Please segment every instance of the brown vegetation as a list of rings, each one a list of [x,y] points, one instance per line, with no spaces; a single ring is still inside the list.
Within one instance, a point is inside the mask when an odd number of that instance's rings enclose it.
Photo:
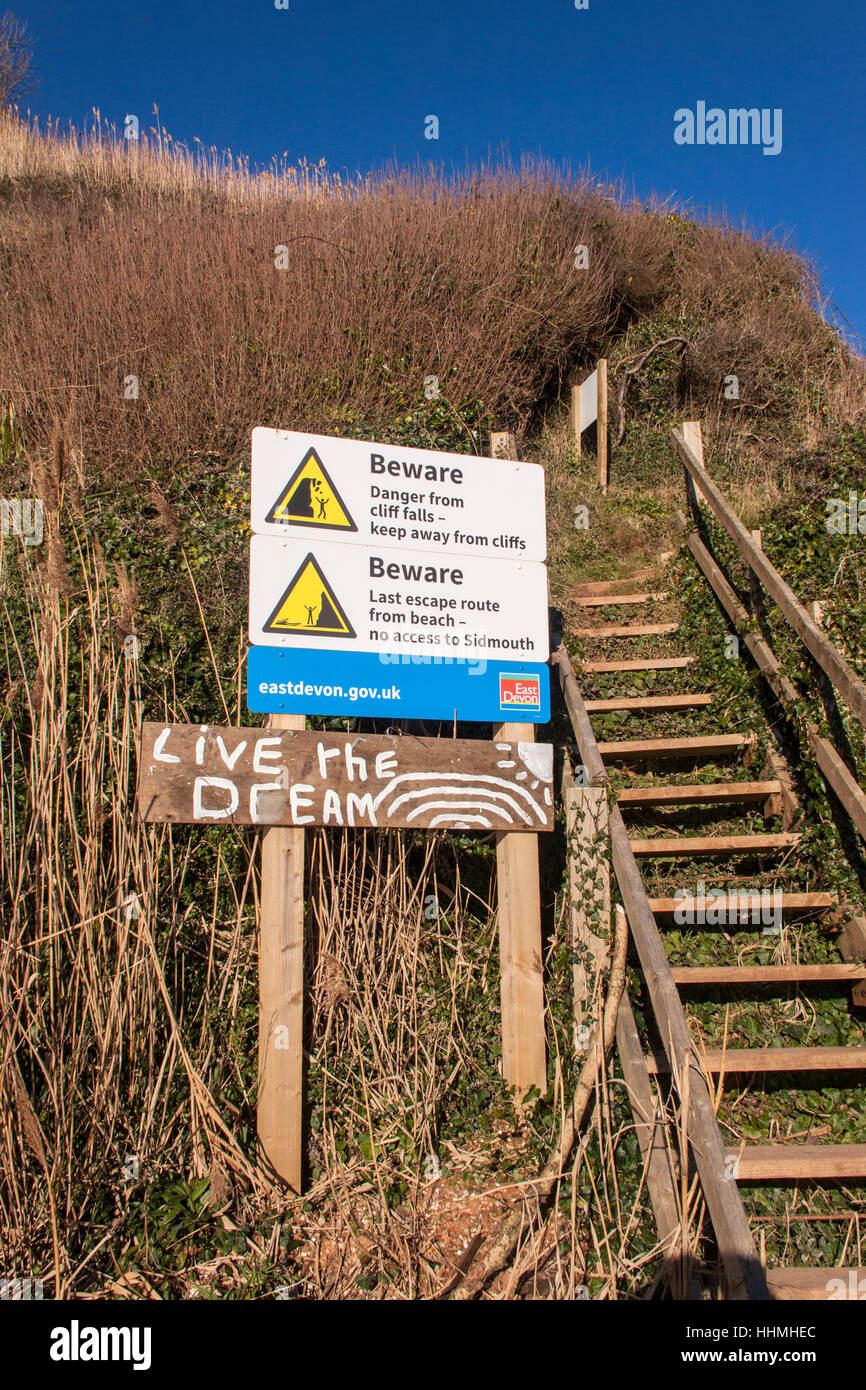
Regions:
[[[162,128],[137,144],[108,139],[98,125],[88,139],[44,137],[8,116],[0,126],[0,277],[5,305],[0,340],[0,391],[14,402],[30,447],[47,446],[54,416],[74,411],[88,471],[122,471],[202,451],[245,452],[253,422],[328,432],[392,432],[402,424],[436,444],[443,420],[473,450],[485,418],[522,430],[559,394],[574,371],[604,351],[617,363],[617,338],[633,354],[631,335],[648,314],[688,340],[679,373],[679,396],[701,414],[716,407],[730,372],[742,379],[737,415],[780,414],[806,389],[822,391],[826,418],[853,405],[846,384],[857,368],[812,307],[814,275],[794,253],[721,226],[703,226],[666,210],[637,206],[587,177],[571,181],[544,165],[472,171],[449,180],[430,168],[347,183],[320,170],[279,168],[255,175],[243,164],[176,151]],[[426,403],[423,379],[438,376],[442,398]],[[589,246],[589,269],[575,268],[575,247]]]

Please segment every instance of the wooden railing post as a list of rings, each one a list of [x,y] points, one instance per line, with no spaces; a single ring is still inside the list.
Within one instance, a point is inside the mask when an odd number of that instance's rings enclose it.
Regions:
[[[259,1034],[257,1120],[258,1138],[269,1164],[299,1194],[302,1184],[304,959],[304,872],[305,830],[273,826],[262,835],[259,967]],[[271,715],[270,726],[275,729],[304,730],[304,715]]]
[[[543,1095],[547,1087],[538,841],[535,834],[499,832],[497,836],[498,923],[500,951],[503,1075],[508,1085],[515,1090],[518,1103],[533,1086]],[[493,727],[493,742],[513,743],[535,741],[535,725],[528,723],[504,723]],[[491,435],[491,453],[495,456],[494,440],[502,457],[516,458],[515,438],[504,432]]]
[[[499,832],[497,838],[498,925],[500,950],[503,1074],[506,1083],[516,1091],[519,1102],[533,1086],[543,1095],[547,1089],[538,841],[535,834]],[[506,723],[493,727],[494,742],[510,743],[535,741],[535,728],[533,724]]]
[[[608,366],[607,359],[600,359],[597,368],[597,454],[598,480],[603,493],[607,493],[608,483]]]

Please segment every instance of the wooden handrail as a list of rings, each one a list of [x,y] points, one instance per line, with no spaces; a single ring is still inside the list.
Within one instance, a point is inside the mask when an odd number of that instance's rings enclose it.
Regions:
[[[752,538],[680,431],[672,429],[671,437],[677,452],[693,481],[703,494],[713,514],[726,531],[753,572],[761,581],[785,617],[861,723],[866,729],[866,685],[822,630],[817,626],[791,589]]]
[[[685,517],[679,510],[674,517],[677,526],[685,536],[687,545],[735,628],[742,637],[746,645],[786,712],[791,714],[798,699],[798,693],[781,669],[777,658],[765,640],[750,630],[748,613],[740,602],[714,559],[696,531],[690,531]],[[860,835],[866,840],[866,795],[837,752],[811,721],[805,720],[805,727],[808,741],[824,776],[847,812]]]
[[[681,1100],[688,1110],[687,1121],[692,1151],[724,1267],[732,1299],[768,1300],[766,1281],[735,1180],[729,1176],[725,1150],[708,1085],[630,842],[623,817],[615,804],[610,809],[609,830],[614,868],[643,971],[661,1038]],[[583,764],[592,783],[607,781],[603,762],[567,649],[561,645],[553,656]]]

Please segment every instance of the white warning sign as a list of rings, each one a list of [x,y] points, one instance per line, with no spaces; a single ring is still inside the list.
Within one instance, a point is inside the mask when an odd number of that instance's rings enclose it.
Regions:
[[[303,535],[390,548],[499,559],[542,561],[546,558],[544,471],[539,464],[475,457],[257,427],[252,434],[251,526],[255,534],[286,538]]]
[[[253,536],[250,555],[250,640],[257,645],[459,657],[545,662],[549,656],[546,569],[541,563],[402,551],[310,539],[309,534],[285,542],[266,536]]]

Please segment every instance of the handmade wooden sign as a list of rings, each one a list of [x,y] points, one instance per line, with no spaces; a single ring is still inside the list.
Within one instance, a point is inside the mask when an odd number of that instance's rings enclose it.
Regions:
[[[510,740],[486,741],[177,724],[145,723],[142,728],[138,800],[140,814],[146,821],[206,824],[245,824],[267,826],[374,827],[539,832],[553,830],[553,745]]]

